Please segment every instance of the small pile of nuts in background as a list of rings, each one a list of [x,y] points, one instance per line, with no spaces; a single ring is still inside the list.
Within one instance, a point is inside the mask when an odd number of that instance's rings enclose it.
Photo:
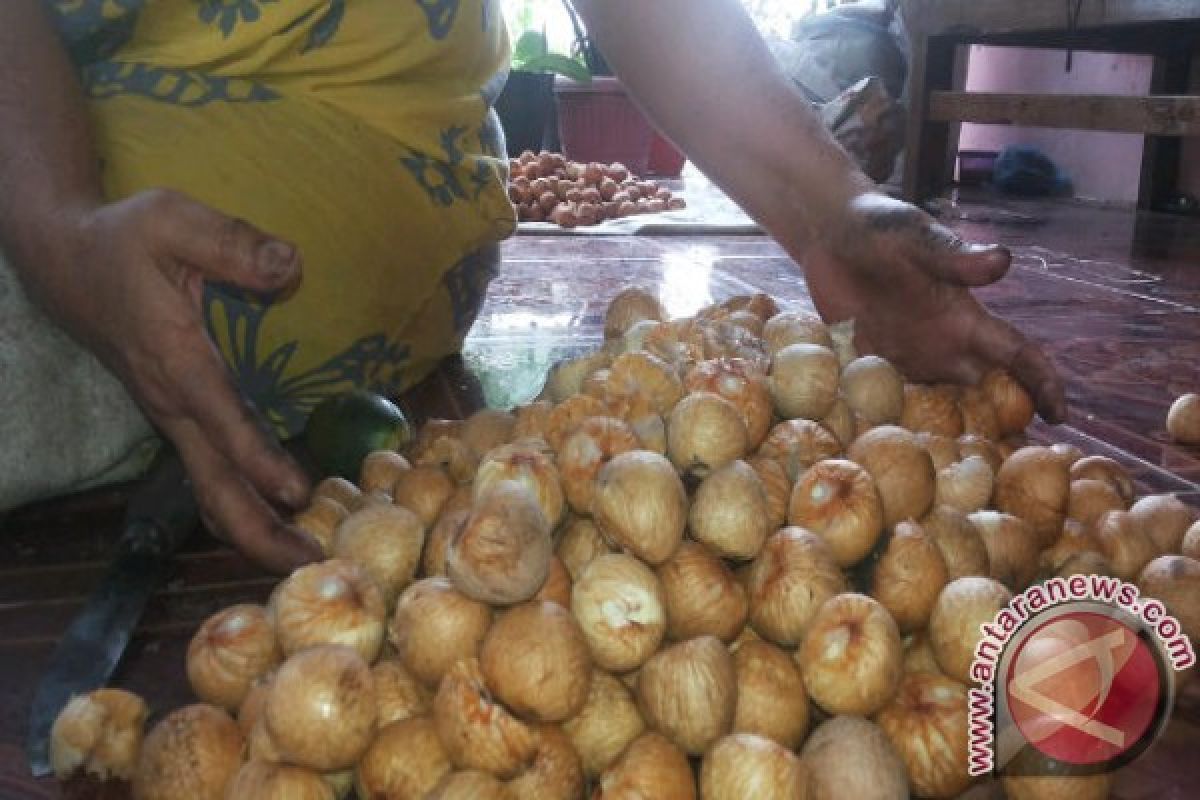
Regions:
[[[849,326],[828,326],[812,313],[780,310],[767,295],[740,296],[673,321],[653,294],[627,288],[607,308],[604,348],[556,365],[538,399],[511,410],[485,409],[461,421],[428,421],[405,452],[377,451],[365,459],[358,483],[327,477],[294,522],[320,541],[329,559],[300,568],[279,583],[266,605],[241,604],[219,612],[201,626],[188,650],[187,675],[199,702],[166,714],[142,737],[148,711],[142,699],[118,689],[73,698],[55,725],[51,752],[57,773],[131,781],[135,800],[334,800],[355,791],[362,800],[805,800],[954,798],[978,782],[967,773],[968,693],[980,627],[1031,583],[1053,576],[1102,573],[1136,583],[1145,596],[1160,598],[1190,638],[1200,636],[1200,526],[1195,511],[1170,494],[1135,497],[1134,483],[1119,462],[1065,445],[1030,445],[1024,435],[1035,411],[1029,394],[1005,371],[993,371],[974,387],[913,385],[882,357],[856,355]],[[1112,774],[1046,777],[1007,773],[995,781],[1010,800],[1108,797]]]
[[[567,160],[559,153],[525,151],[519,158],[510,160],[509,198],[516,208],[519,221],[549,221],[566,228],[594,225],[612,219],[686,208],[685,201],[655,181],[639,179],[622,164],[581,163]]]

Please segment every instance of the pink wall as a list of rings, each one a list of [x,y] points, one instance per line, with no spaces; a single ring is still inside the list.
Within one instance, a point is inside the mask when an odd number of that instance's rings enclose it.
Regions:
[[[1082,52],[1075,53],[1072,72],[1065,72],[1065,51],[973,46],[971,50],[967,83],[968,90],[975,91],[1145,95],[1149,90],[1152,67],[1152,57]],[[1010,144],[1029,144],[1042,149],[1071,175],[1077,196],[1129,204],[1136,203],[1144,138],[1135,134],[963,124],[960,145],[962,149],[999,150]],[[1196,147],[1191,166],[1200,185],[1200,147]]]

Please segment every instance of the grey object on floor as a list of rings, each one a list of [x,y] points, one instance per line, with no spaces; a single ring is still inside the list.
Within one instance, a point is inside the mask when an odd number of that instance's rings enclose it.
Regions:
[[[800,20],[795,26],[790,39],[768,39],[769,47],[787,74],[811,102],[820,109],[824,123],[870,177],[878,182],[888,180],[904,144],[904,113],[902,101],[908,68],[904,37],[893,1],[863,2],[840,6],[832,11]]]
[[[772,49],[788,73],[814,103],[825,104],[864,78],[873,76],[881,79],[890,97],[902,98],[908,70],[906,44],[896,11],[896,3],[877,1],[844,4],[828,12],[804,18],[796,22],[788,39],[771,41]]]
[[[143,472],[158,449],[159,439],[121,383],[90,354],[67,336],[29,301],[13,269],[0,253],[0,510],[7,510],[24,503],[90,487],[132,479]]]

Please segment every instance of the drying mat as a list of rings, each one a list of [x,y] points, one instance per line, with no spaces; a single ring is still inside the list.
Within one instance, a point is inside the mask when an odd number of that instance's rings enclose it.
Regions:
[[[528,235],[678,235],[686,234],[733,235],[751,235],[764,233],[761,227],[715,186],[689,166],[682,181],[663,181],[662,185],[671,189],[675,196],[683,197],[687,203],[686,209],[639,215],[605,221],[596,225],[566,229],[550,222],[520,222],[517,233]]]
[[[747,235],[761,234],[763,229],[743,214],[742,219],[720,220],[692,217],[684,210],[641,215],[605,221],[596,225],[565,228],[553,223],[543,222],[521,222],[518,226],[518,234],[543,236],[552,235],[576,236],[617,235],[680,235],[684,234]]]

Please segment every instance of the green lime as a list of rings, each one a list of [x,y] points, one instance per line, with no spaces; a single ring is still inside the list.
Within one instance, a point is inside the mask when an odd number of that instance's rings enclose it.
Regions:
[[[325,475],[336,475],[357,482],[362,461],[369,453],[379,450],[398,450],[412,439],[412,428],[401,410],[387,398],[364,390],[354,390],[325,399],[310,415],[303,434],[304,445]]]

